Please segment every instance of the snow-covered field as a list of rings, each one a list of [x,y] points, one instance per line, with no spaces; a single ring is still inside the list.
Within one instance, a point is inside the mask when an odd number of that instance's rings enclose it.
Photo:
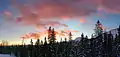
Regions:
[[[0,57],[14,57],[16,56],[11,56],[8,54],[0,54]]]

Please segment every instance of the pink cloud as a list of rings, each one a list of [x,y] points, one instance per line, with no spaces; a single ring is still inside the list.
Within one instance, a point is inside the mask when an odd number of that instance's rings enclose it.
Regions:
[[[33,0],[35,3],[28,4],[30,3],[22,4],[14,0],[13,2],[13,6],[15,6],[15,7],[20,13],[22,17],[22,22],[25,24],[30,24],[28,25],[35,24],[40,24],[40,26],[42,25],[46,26],[44,25],[60,26],[69,27],[65,24],[61,23],[57,21],[50,21],[54,19],[57,20],[70,20],[74,18],[74,17],[87,16],[91,14],[92,13],[96,13],[98,11],[104,10],[105,12],[114,13],[119,13],[120,11],[120,0],[38,0],[40,1],[34,0]],[[86,21],[81,20],[83,21],[79,21],[83,23]],[[8,12],[7,15],[10,15]],[[38,1],[36,2],[35,1]],[[19,22],[19,19],[18,20]]]

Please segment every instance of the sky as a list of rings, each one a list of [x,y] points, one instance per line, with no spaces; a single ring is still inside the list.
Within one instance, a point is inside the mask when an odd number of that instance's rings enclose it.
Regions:
[[[95,23],[96,25],[97,20],[101,20],[100,21],[103,25],[106,30],[111,30],[109,29],[117,28],[120,24],[120,0],[0,0],[0,40],[6,40],[12,44],[19,43],[21,43],[22,38],[20,37],[27,37],[25,36],[31,33],[34,34],[40,34],[40,39],[42,39],[43,40],[45,36],[48,37],[44,34],[46,34],[46,30],[47,30],[49,26],[53,26],[51,27],[56,29],[54,30],[58,32],[58,34],[57,39],[60,40],[60,38],[65,38],[69,32],[72,32],[73,36],[73,39],[77,38],[75,37],[80,37],[80,34],[83,33],[86,35],[88,35],[90,37],[93,32],[94,34]],[[25,40],[29,42],[29,40],[27,39]],[[63,31],[64,33],[60,32]]]

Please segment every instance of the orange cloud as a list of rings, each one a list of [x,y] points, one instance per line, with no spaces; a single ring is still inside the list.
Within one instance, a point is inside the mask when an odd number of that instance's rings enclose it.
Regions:
[[[80,21],[81,23],[85,23],[87,21],[85,19],[81,18]]]
[[[65,21],[71,20],[70,19],[70,17],[66,16],[62,16],[61,18]]]

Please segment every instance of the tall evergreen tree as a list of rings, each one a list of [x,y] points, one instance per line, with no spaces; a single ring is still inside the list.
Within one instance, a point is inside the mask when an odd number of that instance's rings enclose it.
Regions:
[[[118,38],[120,38],[120,26],[119,24],[118,33]]]
[[[81,43],[84,39],[84,34],[82,32],[81,37]]]
[[[44,44],[46,45],[47,44],[47,40],[45,36],[44,41],[45,41]]]
[[[40,45],[40,39],[37,39],[36,43],[34,44],[36,45]]]
[[[95,35],[96,37],[102,34],[103,33],[103,29],[104,29],[102,24],[101,24],[99,20],[98,20],[96,25],[95,23],[95,30],[94,28],[95,32]]]
[[[42,46],[44,44],[42,40],[41,40],[40,44],[41,43]]]
[[[35,57],[39,57],[40,55],[40,40],[38,38],[35,44]]]
[[[52,32],[51,27],[49,27],[48,32],[48,40],[50,44]]]
[[[29,52],[28,50],[28,56],[33,57],[33,53],[34,55],[33,50],[34,52],[33,47],[33,40],[31,38],[30,44],[30,48],[29,46],[30,50]]]
[[[118,34],[118,36],[116,33],[116,37],[115,41],[120,44],[120,25],[118,29],[117,28]]]
[[[33,45],[33,40],[31,38],[30,44]]]
[[[50,43],[55,43],[56,41],[56,35],[54,29],[53,27],[51,35]]]
[[[62,41],[62,37],[60,41],[61,43]]]
[[[72,39],[72,33],[70,31],[69,36],[69,41],[73,40]]]
[[[85,38],[88,39],[88,38],[87,34]]]
[[[65,38],[65,42],[67,42],[67,38]]]

